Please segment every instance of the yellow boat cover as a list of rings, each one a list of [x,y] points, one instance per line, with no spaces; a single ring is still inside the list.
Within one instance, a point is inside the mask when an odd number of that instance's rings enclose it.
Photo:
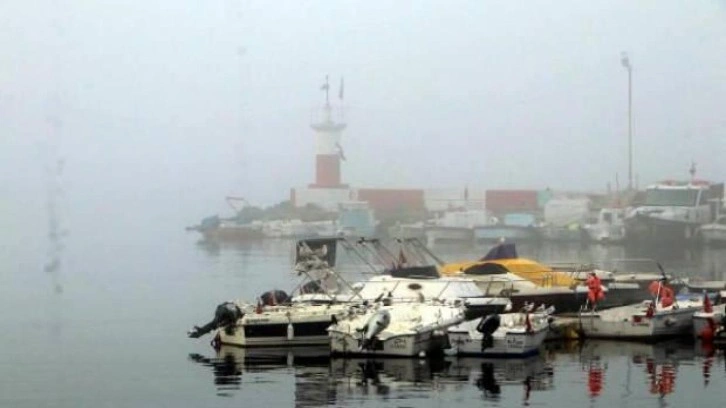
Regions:
[[[467,274],[467,271],[475,267],[487,264],[496,264],[502,267],[508,271],[534,283],[540,286],[561,286],[574,288],[580,282],[569,276],[566,272],[556,271],[549,267],[528,259],[522,258],[515,258],[511,259],[501,259],[482,261],[469,261],[445,264],[439,268],[441,275],[450,276],[460,274]]]

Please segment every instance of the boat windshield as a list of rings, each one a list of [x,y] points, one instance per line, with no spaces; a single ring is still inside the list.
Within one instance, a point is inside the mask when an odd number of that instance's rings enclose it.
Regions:
[[[486,262],[488,263],[476,264],[466,269],[465,274],[472,275],[486,275],[505,274],[509,272],[504,266],[494,263]]]
[[[646,196],[645,205],[650,206],[692,206],[696,205],[699,190],[695,189],[648,189]]]
[[[415,266],[396,268],[389,270],[388,272],[392,277],[401,278],[409,278],[413,279],[417,278],[422,279],[436,279],[440,277],[439,273],[435,265],[427,265],[425,266]]]

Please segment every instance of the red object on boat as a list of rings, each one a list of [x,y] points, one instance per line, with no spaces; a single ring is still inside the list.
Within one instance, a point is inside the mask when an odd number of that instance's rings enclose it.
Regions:
[[[713,313],[713,307],[711,303],[710,299],[707,294],[704,294],[703,309],[704,312],[707,313]]]
[[[588,299],[593,308],[597,302],[605,298],[605,296],[602,290],[601,280],[594,272],[586,279],[586,284],[588,288]]]
[[[671,306],[674,302],[674,292],[671,288],[667,286],[663,286],[661,293],[661,303],[662,307],[667,307]]]
[[[673,289],[659,281],[653,281],[649,286],[649,291],[651,295],[656,296],[660,295],[661,306],[667,307],[673,304],[674,300],[674,293]]]
[[[651,318],[654,316],[655,310],[655,304],[652,302],[651,302],[648,307],[645,315],[647,318]]]

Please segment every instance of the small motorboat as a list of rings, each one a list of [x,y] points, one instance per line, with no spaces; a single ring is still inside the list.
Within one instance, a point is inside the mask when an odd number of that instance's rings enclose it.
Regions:
[[[244,347],[297,346],[326,345],[328,341],[327,328],[339,318],[348,313],[349,304],[309,304],[299,303],[272,305],[256,305],[234,302],[225,302],[217,306],[214,319],[205,325],[200,327],[196,326],[187,333],[190,338],[197,338],[214,331],[212,345],[216,348],[222,345],[232,345]]]
[[[216,348],[224,344],[246,347],[298,346],[327,345],[329,341],[327,329],[336,319],[348,314],[351,306],[358,304],[352,297],[341,301],[335,301],[323,285],[329,280],[342,280],[332,269],[335,257],[334,246],[337,239],[316,238],[298,241],[295,272],[306,277],[292,293],[314,292],[328,298],[328,302],[322,302],[317,299],[303,300],[295,300],[296,296],[290,296],[284,291],[276,289],[263,293],[255,303],[240,301],[228,301],[217,305],[213,320],[202,326],[195,326],[187,333],[189,338],[198,338],[213,331],[212,346]],[[315,279],[313,274],[323,274],[323,278]]]
[[[693,316],[693,334],[694,338],[703,338],[707,340],[712,339],[719,326],[723,326],[723,321],[726,316],[726,291],[720,291],[714,302],[711,301],[708,293],[704,293],[703,305],[703,309],[696,312]]]
[[[420,356],[443,350],[447,341],[446,328],[464,322],[465,311],[463,306],[437,301],[426,301],[421,303],[407,302],[397,302],[388,304],[380,302],[351,308],[351,313],[341,318],[328,328],[330,339],[331,354],[337,355]]]
[[[693,322],[693,315],[703,307],[703,301],[700,296],[688,295],[676,296],[671,288],[663,284],[664,280],[653,282],[656,293],[654,300],[646,300],[640,303],[603,310],[584,310],[579,313],[579,335],[586,338],[607,338],[629,340],[653,341],[667,337],[673,337],[687,334],[692,330]]]
[[[702,225],[698,229],[700,237],[704,244],[711,246],[722,246],[726,245],[726,215],[720,215],[714,222]]]
[[[449,328],[448,333],[451,346],[449,353],[459,355],[475,355],[493,357],[523,357],[537,354],[546,337],[552,317],[553,308],[547,309],[541,306],[540,310],[486,316],[478,320],[471,320]]]

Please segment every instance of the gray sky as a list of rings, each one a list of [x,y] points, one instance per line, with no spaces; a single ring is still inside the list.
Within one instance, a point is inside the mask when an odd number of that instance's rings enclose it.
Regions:
[[[315,1],[172,1],[102,2],[42,1],[0,3],[0,130],[0,196],[5,210],[44,209],[44,152],[53,144],[65,160],[63,183],[69,203],[99,219],[124,217],[128,208],[154,207],[155,217],[165,210],[191,222],[204,215],[225,211],[223,197],[228,194],[246,195],[254,204],[268,205],[286,198],[290,187],[312,182],[314,169],[314,134],[308,127],[311,108],[322,101],[319,86],[328,73],[335,92],[341,75],[345,76],[348,129],[344,135],[344,180],[356,186],[526,188],[601,189],[619,173],[621,186],[627,183],[627,74],[620,62],[620,51],[627,50],[634,68],[634,166],[642,184],[665,178],[686,178],[690,159],[696,160],[701,177],[721,181],[726,180],[726,2],[722,0],[683,1]]]

